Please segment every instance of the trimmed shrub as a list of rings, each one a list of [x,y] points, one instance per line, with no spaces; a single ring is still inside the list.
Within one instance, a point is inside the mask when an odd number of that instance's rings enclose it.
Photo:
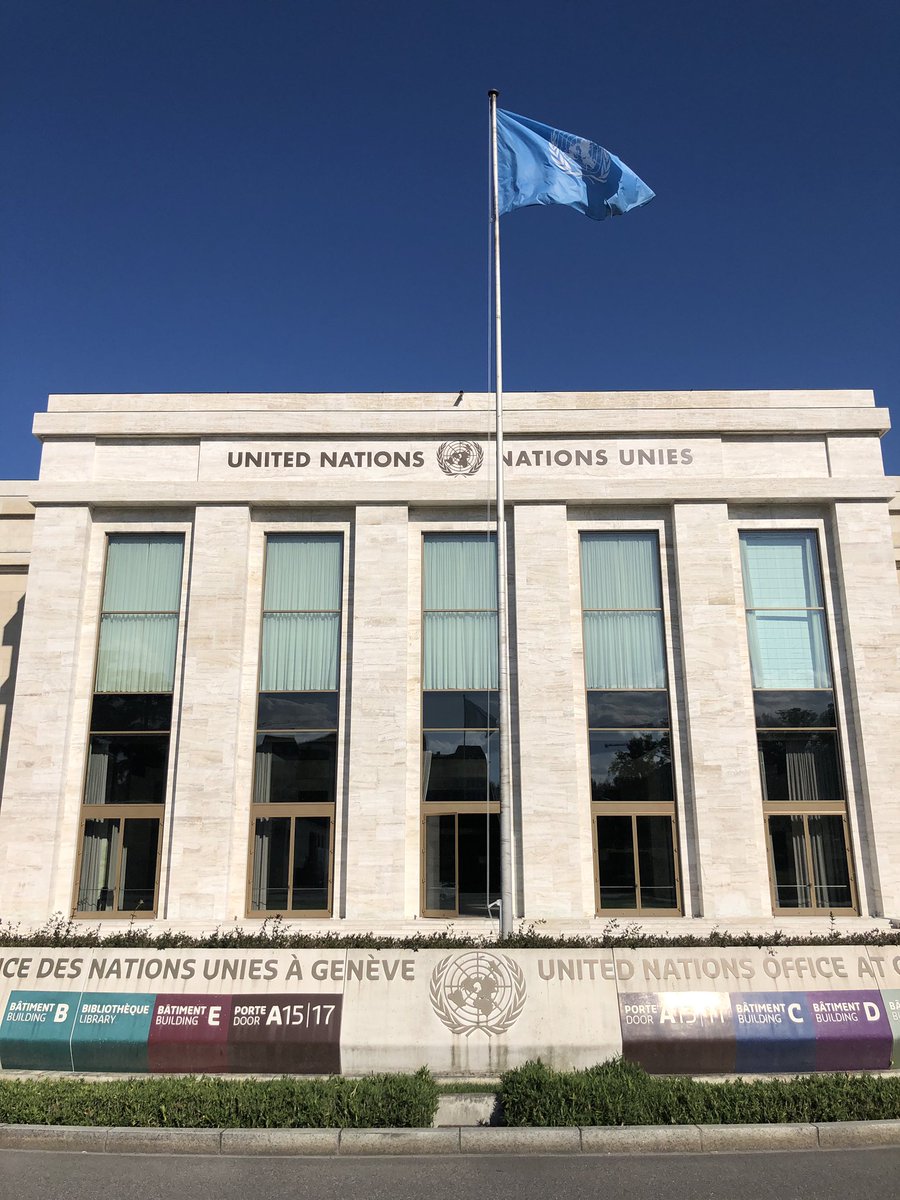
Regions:
[[[210,1077],[157,1077],[99,1082],[77,1079],[0,1079],[0,1123],[85,1126],[152,1126],[188,1128],[331,1128],[430,1127],[439,1102],[437,1084],[424,1068],[414,1075],[386,1074],[355,1078],[298,1079],[290,1076],[263,1080]]]
[[[310,932],[277,916],[247,929],[239,927],[219,929],[195,936],[178,930],[159,930],[133,920],[126,929],[110,930],[94,925],[78,923],[57,913],[35,931],[25,932],[17,925],[0,920],[0,947],[56,948],[61,947],[151,948],[157,950],[187,948],[228,949],[258,948],[277,949],[498,949],[630,949],[676,947],[712,947],[820,945],[843,946],[900,946],[900,929],[873,928],[856,932],[840,931],[835,922],[828,933],[770,931],[734,933],[715,929],[703,936],[692,934],[663,935],[643,930],[636,921],[622,926],[615,918],[608,920],[597,935],[555,935],[542,932],[536,925],[523,923],[509,937],[473,934],[452,927],[396,937],[373,933]]]
[[[742,1080],[722,1082],[699,1082],[685,1077],[653,1077],[637,1064],[615,1059],[585,1070],[557,1073],[538,1061],[504,1073],[499,1093],[505,1124],[512,1126],[603,1126],[817,1122],[900,1119],[900,1077],[854,1076],[839,1073],[804,1076],[788,1080]]]

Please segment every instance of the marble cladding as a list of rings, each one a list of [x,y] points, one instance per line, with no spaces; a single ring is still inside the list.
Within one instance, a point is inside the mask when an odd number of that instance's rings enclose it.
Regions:
[[[240,727],[245,640],[250,513],[243,507],[222,508],[204,507],[197,510],[185,565],[187,588],[180,693],[180,719],[172,734],[177,747],[164,838],[161,911],[175,920],[191,917],[213,921],[219,916],[243,911],[246,849],[249,824],[249,782],[244,771],[238,788],[238,770],[247,760],[237,752],[252,740],[255,730]]]
[[[770,908],[761,793],[737,536],[725,504],[675,504],[672,516],[674,549],[677,568],[678,623],[683,653],[684,704],[691,765],[691,777],[699,870],[695,883],[701,915],[728,921],[761,914]]]
[[[521,883],[525,914],[543,919],[589,914],[596,908],[591,866],[593,859],[589,788],[582,786],[588,772],[580,609],[578,544],[570,536],[566,505],[519,506],[515,512],[514,602],[516,615],[512,650],[517,666],[516,705],[519,777],[528,783],[521,788],[520,835],[524,868]],[[576,720],[576,703],[582,718]],[[576,758],[581,770],[573,770]]]
[[[420,909],[418,882],[420,747],[418,669],[409,671],[409,647],[418,645],[410,626],[410,608],[418,609],[419,592],[409,587],[410,544],[418,541],[410,531],[405,506],[372,506],[357,508],[353,541],[352,584],[347,654],[351,667],[345,731],[351,746],[341,814],[345,847],[340,896],[335,910],[350,919],[363,921],[396,920],[415,915]]]
[[[0,822],[0,909],[6,918],[44,919],[57,909],[70,909],[60,891],[71,893],[77,827],[67,819],[66,792],[76,762],[83,762],[83,749],[73,743],[84,740],[90,685],[78,677],[84,629],[84,611],[91,521],[87,509],[41,509],[35,515],[29,578],[29,600],[20,640],[15,703],[9,738]],[[77,711],[81,723],[73,738],[74,715]]]
[[[316,478],[200,479],[228,438],[239,446],[266,438],[366,441],[472,437],[488,444],[490,397],[470,395],[454,410],[455,395],[52,397],[49,414],[35,423],[44,441],[41,480],[8,497],[0,484],[0,616],[15,626],[27,577],[12,719],[8,709],[13,642],[0,646],[0,699],[7,763],[0,818],[0,917],[34,923],[71,906],[106,532],[114,527],[183,529],[187,544],[176,706],[179,716],[164,830],[158,923],[161,928],[246,924],[246,891],[265,532],[311,525],[345,532],[341,757],[335,830],[334,917],[317,928],[431,930],[421,913],[421,537],[424,529],[483,528],[493,475],[488,455],[478,476],[446,478],[429,463],[428,479],[387,479],[370,469]],[[819,528],[830,581],[830,623],[838,673],[854,860],[863,915],[900,916],[900,817],[893,796],[892,733],[900,716],[896,568],[900,560],[900,501],[887,505],[900,483],[881,474],[878,434],[887,422],[868,391],[816,393],[545,393],[508,396],[512,439],[540,447],[586,437],[595,445],[628,436],[646,445],[703,446],[694,472],[656,462],[643,474],[618,468],[613,478],[540,466],[512,471],[509,490],[514,618],[519,916],[561,929],[596,931],[594,880],[579,587],[578,533],[581,528],[656,528],[663,548],[682,888],[690,924],[740,928],[772,922],[737,536],[740,521]],[[27,496],[37,504],[29,556],[30,511]]]
[[[900,809],[896,794],[897,765],[896,748],[900,717],[900,603],[894,583],[895,571],[889,517],[882,504],[835,504],[832,523],[842,634],[840,663],[845,695],[849,695],[847,725],[852,737],[848,759],[855,802],[850,809],[851,833],[870,870],[862,872],[861,890],[869,892],[869,909],[876,915],[900,918]]]

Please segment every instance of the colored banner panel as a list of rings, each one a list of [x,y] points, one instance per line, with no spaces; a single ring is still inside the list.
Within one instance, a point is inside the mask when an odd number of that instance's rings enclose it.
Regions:
[[[624,1059],[639,1063],[650,1073],[695,1074],[729,1073],[735,1071],[736,1035],[730,995],[722,992],[669,992],[665,993],[620,993],[619,1000]]]
[[[882,999],[888,1019],[893,1039],[891,1064],[892,1068],[900,1067],[900,989],[882,989],[881,993]]]
[[[190,995],[182,994],[161,994],[156,997],[148,1038],[148,1064],[150,1072],[226,1072],[230,1070],[228,1044],[234,997],[227,995]]]
[[[281,1074],[328,1074],[341,1072],[340,1037],[343,997],[338,994],[317,993],[311,994],[272,994],[233,996],[228,1049],[230,1071]]]
[[[76,992],[12,991],[7,1002],[0,1028],[0,1067],[5,1070],[72,1070],[70,1039],[80,994]]]
[[[146,1072],[148,1068],[147,1043],[155,997],[151,994],[125,993],[83,993],[79,1000],[71,1036],[72,1069],[76,1071],[111,1072]]]
[[[810,1072],[816,1069],[815,1030],[807,995],[799,992],[746,992],[731,994],[737,1040],[735,1066],[737,1072],[756,1073]]]
[[[811,992],[807,993],[816,1040],[816,1071],[886,1069],[890,1066],[893,1043],[891,1028],[879,991]]]

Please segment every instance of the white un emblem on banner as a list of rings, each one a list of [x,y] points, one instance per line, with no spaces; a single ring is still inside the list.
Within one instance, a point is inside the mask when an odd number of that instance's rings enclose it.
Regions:
[[[554,129],[549,146],[549,153],[552,160],[558,168],[568,174],[601,183],[606,183],[612,167],[612,161],[609,152],[601,146],[588,140]]]
[[[452,1033],[468,1036],[477,1029],[489,1036],[503,1034],[519,1018],[526,1000],[526,986],[523,972],[514,959],[481,951],[474,951],[457,957],[449,956],[439,962],[432,975],[430,990],[431,1003],[436,1015]]]
[[[477,472],[483,463],[484,453],[482,446],[478,443],[473,441],[445,441],[437,449],[436,454],[438,465],[443,472],[450,476],[464,476],[471,475]]]

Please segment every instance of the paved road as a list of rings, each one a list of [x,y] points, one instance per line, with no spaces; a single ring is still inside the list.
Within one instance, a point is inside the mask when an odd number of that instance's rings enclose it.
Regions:
[[[860,1196],[868,1200],[895,1200],[900,1192],[900,1149],[708,1155],[536,1157],[463,1156],[403,1158],[308,1159],[141,1155],[107,1155],[0,1151],[0,1200],[148,1200],[349,1200],[569,1200],[845,1200]]]

